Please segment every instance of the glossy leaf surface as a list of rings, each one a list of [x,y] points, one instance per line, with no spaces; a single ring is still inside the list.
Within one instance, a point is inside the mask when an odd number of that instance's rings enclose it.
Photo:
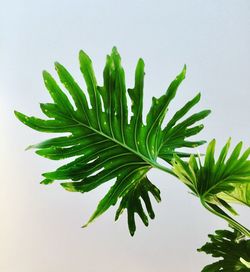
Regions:
[[[71,162],[65,164],[54,171],[42,174],[45,178],[41,183],[48,184],[56,180],[66,180],[60,184],[68,191],[84,193],[90,191],[107,182],[113,180],[113,185],[100,202],[96,210],[85,226],[103,213],[111,206],[116,204],[120,199],[120,205],[116,214],[116,220],[125,208],[127,209],[129,230],[133,236],[135,229],[135,213],[139,215],[145,225],[148,225],[148,217],[154,218],[150,195],[160,202],[160,190],[150,182],[147,176],[148,171],[154,167],[173,174],[171,169],[158,163],[157,157],[163,158],[166,162],[170,163],[175,152],[181,157],[190,155],[177,150],[180,148],[197,146],[205,141],[186,141],[187,138],[196,134],[204,127],[196,124],[210,113],[209,109],[202,111],[183,119],[191,108],[200,101],[200,94],[191,100],[174,115],[164,128],[162,124],[170,103],[176,95],[177,89],[185,77],[186,66],[170,85],[165,93],[159,98],[153,98],[151,107],[146,117],[146,123],[143,122],[143,97],[144,75],[144,63],[141,58],[137,64],[135,74],[135,86],[128,90],[125,84],[125,75],[118,52],[115,47],[107,58],[103,74],[103,86],[97,83],[91,60],[82,50],[79,55],[80,68],[86,84],[87,93],[79,86],[68,71],[59,63],[55,64],[57,73],[62,84],[67,91],[67,94],[48,72],[43,73],[45,84],[54,102],[41,104],[41,110],[49,118],[45,120],[34,117],[29,117],[19,112],[15,113],[18,119],[26,125],[38,131],[50,133],[67,133],[65,135],[47,140],[30,148],[37,148],[36,153],[48,159],[59,160],[73,158]],[[131,108],[128,108],[128,98],[131,103]],[[70,95],[73,103],[70,102],[68,95]]]

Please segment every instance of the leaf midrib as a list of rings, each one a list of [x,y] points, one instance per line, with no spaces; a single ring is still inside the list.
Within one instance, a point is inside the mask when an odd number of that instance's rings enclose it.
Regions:
[[[89,125],[89,126],[76,119],[72,116],[72,119],[80,125],[89,129],[90,129],[96,133],[101,135],[102,136],[107,138],[111,141],[112,141],[128,150],[132,153],[138,156],[144,160],[147,163],[153,167],[156,168],[160,169],[171,174],[173,174],[173,172],[169,169],[159,164],[155,161],[151,160],[151,159],[146,157],[142,154],[131,148],[123,143],[120,142],[114,138],[112,138],[106,134],[101,131],[96,130],[95,128]]]
[[[239,202],[241,203],[239,204],[243,204],[249,207],[250,207],[250,204],[246,203],[248,202],[245,202],[242,200],[232,195],[227,192],[222,192],[224,193],[230,197],[234,199]]]

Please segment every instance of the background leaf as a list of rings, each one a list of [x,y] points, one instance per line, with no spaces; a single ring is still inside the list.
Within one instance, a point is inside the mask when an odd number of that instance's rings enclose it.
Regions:
[[[228,271],[235,272],[250,272],[250,239],[248,239],[238,231],[236,230],[231,231],[227,230],[217,230],[212,236],[210,233],[209,237],[211,241],[207,243],[198,250],[200,252],[204,252],[211,255],[216,258],[221,258],[220,260],[203,268],[202,272],[230,272]]]
[[[237,144],[229,157],[228,154],[231,139],[230,138],[221,151],[218,160],[215,162],[214,154],[216,141],[212,140],[209,144],[205,155],[204,164],[202,165],[199,158],[191,156],[188,162],[181,160],[176,154],[173,161],[173,171],[182,182],[187,185],[196,196],[200,198],[202,204],[211,212],[223,218],[240,231],[249,236],[250,234],[249,230],[241,225],[227,214],[225,211],[229,211],[233,215],[237,215],[237,212],[230,206],[229,202],[237,202],[249,206],[250,198],[250,162],[248,158],[250,154],[250,149],[247,149],[241,156],[242,143]]]

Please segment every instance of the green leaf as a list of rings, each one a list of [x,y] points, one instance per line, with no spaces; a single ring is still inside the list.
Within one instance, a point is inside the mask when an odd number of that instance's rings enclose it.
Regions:
[[[158,163],[156,158],[160,157],[170,163],[175,152],[182,158],[191,154],[182,152],[178,148],[196,146],[204,143],[204,141],[187,141],[186,138],[198,134],[204,125],[193,125],[207,116],[210,111],[206,110],[187,117],[184,121],[180,121],[193,106],[199,102],[200,94],[190,101],[175,114],[166,126],[162,129],[162,124],[171,101],[174,99],[179,85],[185,77],[186,66],[170,85],[165,94],[158,98],[153,98],[151,107],[146,117],[146,124],[143,123],[143,98],[144,76],[144,62],[140,58],[137,64],[135,74],[135,84],[133,88],[127,89],[125,82],[125,75],[120,56],[116,48],[113,48],[111,55],[107,56],[106,63],[103,73],[103,86],[98,85],[91,60],[82,50],[79,54],[80,68],[86,84],[86,92],[77,84],[69,72],[60,63],[55,63],[55,67],[60,80],[67,92],[60,87],[48,72],[43,72],[45,84],[54,102],[40,104],[41,110],[50,119],[46,120],[34,117],[29,117],[19,112],[15,112],[18,119],[26,125],[38,131],[54,133],[66,133],[66,135],[49,139],[41,143],[29,146],[35,148],[38,155],[54,160],[59,160],[73,158],[70,162],[65,163],[57,169],[43,174],[44,178],[41,184],[49,184],[56,180],[63,180],[61,184],[67,191],[84,193],[95,189],[103,184],[112,180],[113,184],[108,192],[99,203],[97,208],[87,223],[87,225],[120,200],[120,205],[116,214],[116,220],[125,208],[127,210],[129,230],[133,236],[136,228],[135,214],[139,215],[144,224],[148,226],[148,217],[155,218],[151,202],[150,193],[159,203],[160,199],[160,190],[150,182],[147,176],[148,171],[154,167],[174,175],[171,169]],[[131,109],[128,108],[128,98],[131,102]],[[129,111],[131,111],[131,118],[129,119]]]
[[[214,258],[219,258],[221,259],[212,264],[208,265],[203,268],[202,272],[219,272],[217,271],[226,272],[250,272],[250,239],[248,239],[237,230],[232,231],[226,230],[216,230],[214,235],[209,235],[210,242],[208,242],[197,251],[212,255]]]
[[[230,156],[228,156],[231,138],[223,148],[216,162],[214,157],[216,140],[213,140],[208,145],[203,165],[193,156],[191,156],[189,162],[184,161],[176,155],[175,156],[173,162],[173,171],[182,182],[187,185],[196,196],[200,198],[201,202],[209,211],[226,220],[233,226],[247,235],[250,235],[249,230],[242,226],[227,214],[224,210],[228,211],[233,215],[237,215],[237,213],[229,203],[231,202],[235,202],[250,206],[250,162],[248,159],[250,152],[248,148],[240,157],[242,147],[242,143],[240,143],[235,147]]]
[[[143,201],[146,207],[148,215],[153,220],[155,216],[151,203],[149,193],[153,195],[157,202],[161,201],[160,193],[159,189],[150,182],[146,176],[142,178],[135,188],[133,186],[125,192],[119,206],[118,210],[117,210],[115,219],[117,220],[126,207],[128,214],[128,218],[129,228],[131,235],[135,235],[134,234],[136,228],[134,218],[134,214],[137,213],[145,225],[148,226],[148,220],[147,216],[144,212],[141,202]]]
[[[204,127],[202,124],[194,126],[193,125],[206,117],[210,114],[211,110],[205,110],[194,114],[182,121],[179,120],[186,115],[200,100],[201,95],[199,94],[185,104],[181,109],[177,111],[171,119],[163,130],[162,139],[159,149],[159,157],[170,163],[173,157],[172,155],[176,150],[176,148],[187,147],[193,148],[201,145],[205,143],[205,141],[186,141],[186,138],[198,134]],[[179,157],[185,157],[188,155],[190,156],[191,154],[183,154],[179,153]],[[179,76],[179,80],[183,80],[185,75],[183,71],[182,77]]]
[[[250,207],[250,183],[245,183],[241,184],[235,184],[233,190],[229,192],[222,192],[217,195],[222,198],[226,201],[241,204],[248,205],[246,206]]]

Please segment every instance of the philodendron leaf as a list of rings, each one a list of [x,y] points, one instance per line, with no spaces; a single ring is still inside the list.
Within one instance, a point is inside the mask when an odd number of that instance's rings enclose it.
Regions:
[[[226,230],[218,230],[212,235],[207,236],[212,240],[197,250],[200,252],[204,252],[211,255],[216,258],[221,258],[218,261],[203,268],[202,272],[250,272],[250,239],[248,239],[237,230],[232,231]]]
[[[192,107],[200,101],[200,93],[176,113],[167,125],[162,128],[162,123],[170,103],[175,96],[178,87],[185,77],[186,66],[170,85],[165,93],[159,98],[153,98],[151,107],[146,117],[146,124],[143,123],[143,106],[144,62],[140,58],[136,67],[134,88],[127,90],[125,83],[125,76],[118,51],[114,47],[111,54],[107,59],[103,74],[103,86],[98,85],[90,59],[82,50],[79,55],[80,68],[86,83],[88,97],[66,69],[59,63],[55,64],[57,73],[68,94],[64,92],[48,72],[43,73],[45,84],[54,102],[52,103],[41,104],[41,110],[49,119],[45,120],[34,117],[29,117],[19,112],[15,112],[18,119],[26,125],[38,131],[53,133],[69,133],[66,135],[50,139],[39,144],[30,146],[37,149],[36,153],[44,157],[54,160],[59,160],[69,158],[75,158],[70,162],[65,164],[54,171],[42,174],[45,178],[41,183],[48,184],[56,180],[65,180],[61,185],[67,190],[73,192],[88,192],[109,181],[114,179],[114,184],[100,202],[96,210],[86,225],[102,214],[111,206],[116,204],[119,198],[121,202],[116,215],[116,220],[125,208],[128,213],[128,223],[131,235],[135,233],[135,212],[140,216],[145,225],[148,225],[148,217],[144,209],[144,204],[150,218],[155,218],[151,203],[150,194],[160,201],[160,191],[149,180],[147,176],[148,171],[154,167],[173,174],[170,168],[158,164],[156,157],[160,157],[170,163],[175,151],[181,158],[189,154],[178,152],[178,148],[198,146],[205,141],[192,142],[185,140],[190,136],[197,134],[204,126],[195,124],[209,114],[210,110],[205,110],[190,116],[183,120],[183,118]],[[128,95],[132,105],[129,110],[127,105]],[[74,103],[69,102],[68,93],[71,97]],[[129,112],[131,109],[131,118],[129,119]]]
[[[249,230],[242,226],[225,212],[227,210],[233,215],[237,215],[236,211],[230,206],[229,202],[237,202],[249,206],[250,202],[250,160],[248,160],[250,153],[250,148],[248,148],[241,156],[242,142],[238,143],[232,152],[229,156],[230,138],[222,150],[217,161],[216,162],[214,157],[216,140],[211,141],[208,145],[203,165],[200,158],[196,158],[192,154],[188,162],[184,161],[176,155],[174,156],[173,163],[173,170],[179,179],[191,189],[192,193],[199,197],[203,205],[211,212],[221,217],[229,222],[234,227],[246,235],[250,236]]]
[[[243,204],[249,207],[250,207],[250,183],[242,183],[238,184],[234,184],[234,188],[232,191],[228,192],[222,192],[218,194],[218,197],[225,200],[225,201],[238,203],[239,204]]]

